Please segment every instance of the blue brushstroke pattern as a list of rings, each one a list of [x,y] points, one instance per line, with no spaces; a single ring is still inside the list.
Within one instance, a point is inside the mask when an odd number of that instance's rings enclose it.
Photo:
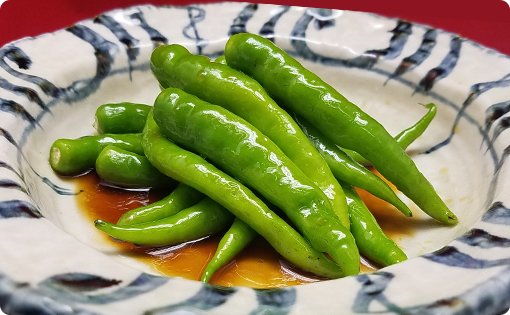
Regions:
[[[7,164],[6,162],[0,161],[0,168],[5,168],[11,171],[17,175],[20,179],[22,179],[24,178],[22,173],[20,173],[14,169],[11,165]]]
[[[402,21],[398,21],[396,26],[391,32],[395,33],[392,37],[388,48],[375,50],[369,50],[357,57],[350,59],[342,59],[323,56],[312,51],[308,46],[306,39],[306,31],[309,24],[316,18],[307,10],[299,19],[296,23],[291,33],[291,43],[297,54],[304,59],[323,64],[327,66],[331,66],[354,67],[364,69],[371,69],[380,57],[387,59],[392,59],[399,56],[412,30],[412,24]],[[391,74],[384,74],[386,76],[390,78]]]
[[[168,43],[168,39],[160,33],[160,32],[149,25],[148,24],[145,18],[143,13],[140,11],[137,12],[130,15],[130,19],[136,20],[140,23],[140,27],[150,36],[151,40],[154,44],[154,48],[163,44],[167,44]]]
[[[102,81],[107,77],[111,70],[115,55],[119,52],[118,46],[111,42],[103,38],[103,37],[86,26],[79,24],[66,28],[66,30],[89,44],[94,48],[96,60],[97,60],[96,73],[94,77],[89,79],[78,80],[66,89],[66,101],[70,102],[83,100],[84,99],[95,92],[99,87]]]
[[[4,201],[0,201],[0,219],[5,218],[38,218],[43,217],[39,211],[35,206],[30,203],[26,201],[20,200],[8,200]]]
[[[289,313],[292,308],[295,304],[297,299],[296,292],[295,288],[291,287],[287,287],[285,288],[274,289],[260,290],[256,290],[258,304],[257,308],[250,313],[251,315],[264,314],[285,315]]]
[[[385,306],[387,310],[399,314],[406,314],[401,307],[400,307],[388,300],[384,293],[388,285],[395,276],[392,273],[379,271],[369,275],[362,275],[356,276],[356,280],[361,283],[362,286],[358,292],[351,309],[355,313],[371,313],[369,310],[371,303],[375,301]]]
[[[53,288],[57,290],[73,292],[86,292],[114,286],[118,285],[122,281],[114,279],[107,279],[99,276],[87,274],[77,273],[67,273],[65,274],[60,274],[49,278],[40,283],[39,287]]]
[[[121,281],[113,279],[107,279],[95,275],[76,273],[56,275],[39,283],[38,288],[47,295],[64,302],[94,304],[98,305],[112,303],[125,300],[153,291],[168,282],[170,278],[145,274],[142,274],[126,286],[120,285]],[[93,291],[109,287],[114,289],[107,293],[98,293]]]
[[[485,112],[485,132],[488,132],[495,121],[503,116],[509,112],[510,112],[510,100],[502,102],[500,102],[492,105],[487,108]]]
[[[271,17],[271,19],[265,23],[264,24],[261,28],[258,34],[274,42],[275,27],[280,18],[287,12],[290,10],[290,6],[283,5],[279,7],[279,11]]]
[[[395,28],[390,31],[394,35],[390,38],[390,42],[388,47],[384,49],[377,49],[365,51],[364,54],[346,61],[349,66],[363,68],[371,68],[377,63],[380,58],[391,60],[399,57],[409,37],[412,33],[412,24],[405,21],[399,20]]]
[[[62,195],[74,196],[79,194],[79,193],[83,192],[83,190],[77,191],[79,192],[74,192],[67,188],[64,188],[57,185],[52,182],[46,177],[40,176],[39,174],[35,174],[42,180],[42,182],[49,186],[52,190],[56,192],[57,194]]]
[[[510,264],[510,258],[503,259],[489,260],[477,259],[459,251],[458,249],[452,246],[447,246],[442,249],[434,253],[424,255],[422,257],[431,261],[452,267],[456,267],[470,269],[482,269],[495,267],[503,265]]]
[[[10,133],[5,129],[0,127],[0,136],[4,138],[13,145],[17,148],[18,148],[18,145]]]
[[[412,33],[412,24],[406,21],[399,20],[395,28],[390,31],[394,35],[390,38],[390,42],[388,47],[384,49],[367,50],[364,54],[367,55],[372,55],[376,58],[382,57],[385,59],[391,60],[399,57],[409,37]]]
[[[391,77],[399,76],[407,72],[412,70],[422,64],[430,55],[432,51],[436,44],[437,34],[437,30],[433,29],[428,29],[423,36],[422,41],[417,51],[411,55],[403,59]]]
[[[468,232],[462,236],[456,239],[458,241],[469,245],[478,247],[486,249],[490,248],[501,247],[510,247],[510,239],[500,237],[492,235],[489,233],[481,229],[473,229]]]
[[[258,4],[254,3],[249,3],[251,4],[246,5],[236,18],[234,20],[232,24],[228,33],[228,37],[239,33],[247,33],[246,25],[249,20],[253,17],[258,8]]]
[[[494,129],[493,134],[491,141],[491,143],[494,143],[497,138],[498,138],[500,134],[510,127],[510,117],[505,117],[498,121],[498,122]]]
[[[26,189],[18,183],[14,181],[7,179],[2,179],[4,180],[0,180],[0,188],[3,188],[16,189],[25,193],[27,193]]]
[[[442,61],[439,66],[429,70],[425,77],[420,80],[419,85],[415,92],[427,92],[431,90],[437,81],[446,77],[451,73],[456,66],[459,58],[462,45],[462,43],[464,40],[457,36],[453,36],[450,42],[450,50],[447,55]]]
[[[467,108],[471,105],[474,100],[484,93],[489,91],[495,88],[505,88],[510,86],[510,74],[507,74],[502,78],[496,81],[483,82],[475,84],[471,86],[470,91],[466,99],[463,103],[461,108],[458,111],[449,135],[446,139],[435,145],[426,151],[425,153],[430,153],[435,151],[450,143],[456,133],[455,131],[459,122],[462,117],[465,117]],[[491,153],[496,164],[498,163],[498,159],[494,157],[495,153],[492,147],[492,144],[484,129],[480,128],[482,137],[484,141],[488,144],[488,149]]]
[[[10,113],[27,121],[31,124],[34,125],[41,127],[39,123],[36,120],[31,114],[27,112],[23,106],[11,100],[7,100],[2,98],[0,98],[0,111]]]
[[[314,22],[314,26],[317,30],[321,30],[325,28],[334,27],[336,23],[335,24],[335,19],[333,16],[333,10],[331,9],[317,8],[308,8],[308,14],[309,14],[315,18]]]
[[[491,206],[483,216],[481,221],[494,224],[503,225],[510,225],[510,209],[506,208],[503,204],[502,202],[498,201],[494,203]]]
[[[492,212],[493,207],[497,207],[498,204],[502,204],[499,202],[493,202],[496,194],[496,187],[499,181],[499,177],[502,169],[507,159],[510,155],[510,145],[504,149],[499,162],[495,166],[494,175],[490,183],[489,188],[487,192],[486,204],[493,201],[492,205],[482,218],[483,221],[488,218],[486,216],[490,211],[493,215],[496,211]],[[502,224],[509,225],[510,220],[505,220],[502,216],[502,220],[498,222],[490,222],[496,224]]]
[[[190,24],[185,27],[182,32],[185,37],[195,41],[197,50],[197,54],[201,55],[204,47],[208,44],[204,39],[200,37],[196,24],[204,20],[205,18],[205,10],[192,6],[187,7]],[[188,34],[191,31],[193,31],[193,35]]]
[[[475,84],[471,86],[469,95],[464,103],[466,106],[470,105],[473,101],[481,95],[495,88],[504,88],[510,86],[510,73],[504,76],[500,79],[495,81],[483,82]]]
[[[191,298],[183,302],[176,304],[150,310],[145,312],[144,315],[182,314],[205,314],[201,311],[209,310],[224,304],[233,294],[237,292],[237,288],[224,287],[209,285],[203,285],[197,294]]]
[[[406,309],[406,312],[400,314],[419,315],[492,315],[505,314],[510,306],[510,299],[507,298],[510,296],[510,267],[507,267],[501,272],[459,295],[439,300],[429,304],[421,305]]]
[[[12,315],[100,315],[80,308],[66,304],[51,298],[45,295],[39,290],[30,286],[29,284],[15,281],[0,273],[0,309],[7,314]]]
[[[39,77],[22,73],[13,69],[5,62],[4,58],[7,58],[15,63],[19,68],[25,70],[29,68],[32,62],[28,56],[20,49],[15,46],[11,45],[0,48],[0,67],[7,71],[10,74],[23,80],[34,84],[38,86],[47,95],[56,98],[62,94],[62,90],[47,80]]]
[[[15,85],[0,77],[0,88],[10,91],[18,95],[21,95],[25,97],[31,102],[33,102],[37,104],[40,108],[44,110],[48,110],[47,106],[46,105],[39,96],[36,91],[27,87],[23,87],[21,86]]]
[[[102,24],[109,29],[120,42],[122,42],[125,47],[128,58],[129,74],[131,81],[132,79],[132,63],[135,62],[140,52],[139,44],[139,40],[135,38],[126,31],[115,19],[108,15],[103,14],[98,16],[94,19],[94,23]]]

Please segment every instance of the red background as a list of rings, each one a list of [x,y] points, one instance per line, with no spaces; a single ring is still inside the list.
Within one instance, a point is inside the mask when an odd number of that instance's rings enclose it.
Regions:
[[[265,0],[264,3],[268,3],[341,9],[372,12],[391,17],[397,17],[416,22],[429,25],[458,34],[504,53],[510,56],[510,7],[502,0],[469,1],[449,0],[339,0],[335,1],[327,0]],[[7,0],[0,8],[0,47],[13,40],[28,36],[35,36],[46,32],[50,32],[73,24],[78,21],[90,18],[111,9],[149,3],[157,5],[179,5],[214,2],[210,0],[86,0]]]

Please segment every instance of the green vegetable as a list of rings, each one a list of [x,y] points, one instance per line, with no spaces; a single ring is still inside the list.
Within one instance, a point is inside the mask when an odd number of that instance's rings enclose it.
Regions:
[[[141,145],[141,134],[104,134],[106,135],[87,136],[76,139],[59,139],[54,142],[50,150],[49,162],[54,171],[62,175],[77,175],[93,168],[95,164],[97,157],[106,146],[112,145],[134,153],[143,154],[143,149]]]
[[[182,183],[180,183],[168,196],[160,200],[149,205],[130,210],[122,215],[117,222],[117,225],[130,225],[159,220],[177,213],[182,210],[192,206],[196,204],[204,198],[203,194],[195,189],[188,186]]]
[[[432,102],[423,106],[429,110],[417,123],[410,127],[404,130],[395,137],[394,138],[403,150],[407,149],[407,147],[419,137],[420,137],[430,124],[435,116],[437,111],[437,107]],[[369,165],[371,163],[356,152],[351,150],[343,149],[351,158],[361,164],[365,165]]]
[[[292,162],[298,166],[327,196],[335,212],[344,226],[350,228],[347,206],[343,192],[328,166],[291,117],[270,98],[259,83],[244,74],[232,69],[226,65],[214,62],[204,56],[193,55],[185,48],[179,45],[165,45],[155,49],[151,58],[151,67],[160,84],[164,87],[176,87],[196,96],[205,101],[223,107],[247,121],[274,142]]]
[[[168,245],[173,245],[199,239],[216,233],[228,227],[231,223],[233,219],[232,214],[220,205],[209,198],[205,198],[195,205],[181,211],[173,215],[160,220],[132,225],[116,225],[100,220],[95,221],[95,227],[115,238],[139,245],[161,246]]]
[[[413,161],[380,124],[323,81],[316,75],[309,71],[270,41],[257,35],[240,33],[229,38],[225,50],[225,55],[228,65],[247,74],[257,80],[275,100],[290,108],[300,115],[304,117],[338,145],[357,152],[370,161],[379,172],[412,200],[424,211],[436,220],[448,224],[457,224],[457,217],[450,211],[429,182],[417,168]]]
[[[96,110],[94,127],[99,134],[111,133],[113,134],[136,133],[141,133],[145,124],[146,118],[151,109],[151,106],[141,104],[124,102],[125,103],[111,104],[106,104],[101,106]]]
[[[257,198],[250,190],[228,175],[219,170],[199,156],[181,148],[164,137],[151,115],[149,115],[143,134],[142,142],[146,155],[153,165],[165,174],[200,191],[219,203],[247,224],[270,243],[276,251],[293,264],[316,275],[329,278],[337,278],[345,275],[337,264],[326,257],[323,253],[313,249],[305,239]]]
[[[107,146],[99,155],[96,160],[96,172],[102,179],[118,187],[131,188],[146,188],[150,187],[157,188],[166,188],[171,189],[176,187],[178,183],[174,180],[164,175],[151,165],[147,158],[143,155],[136,154],[113,146]]]
[[[347,202],[349,206],[349,211],[351,223],[351,232],[354,236],[357,245],[360,251],[364,256],[381,265],[386,266],[398,263],[407,260],[406,254],[387,236],[386,236],[369,210],[357,194],[355,190],[351,185],[341,182],[343,188],[347,197]]]
[[[222,64],[225,64],[226,66],[226,59],[224,55],[217,57],[214,61],[214,62]]]
[[[209,282],[215,272],[231,260],[259,235],[245,223],[237,218],[236,218],[232,225],[219,242],[218,247],[213,257],[206,267],[201,277],[201,282]]]
[[[169,88],[160,93],[154,104],[154,119],[165,135],[180,145],[188,147],[209,159],[248,186],[256,190],[285,213],[315,249],[328,253],[347,275],[359,274],[360,258],[353,238],[347,228],[343,226],[333,212],[326,196],[313,183],[273,142],[247,122],[223,108],[203,101],[194,96],[176,88]]]
[[[409,217],[412,216],[411,210],[398,198],[393,190],[379,177],[355,161],[338,147],[305,119],[294,114],[295,119],[314,146],[315,146],[329,166],[336,178],[353,186],[361,188],[366,190],[375,196],[380,198],[392,204],[405,215]]]

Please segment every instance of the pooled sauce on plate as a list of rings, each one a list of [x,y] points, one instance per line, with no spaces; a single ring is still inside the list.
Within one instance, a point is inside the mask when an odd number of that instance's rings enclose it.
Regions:
[[[262,238],[258,237],[232,261],[217,271],[209,283],[225,286],[247,286],[255,288],[275,288],[309,283],[324,280],[289,264]],[[122,255],[134,258],[147,264],[154,270],[166,276],[181,277],[198,281],[209,260],[213,257],[222,234],[215,235],[196,241],[178,245],[162,247],[138,247],[130,243],[114,240],[104,233],[104,240],[118,248]],[[166,196],[170,192],[147,190],[124,190],[103,185],[96,173],[92,172],[74,179],[78,189],[82,191],[76,198],[80,209],[91,224],[98,218],[115,224],[122,214],[132,209],[143,206],[156,201]],[[359,190],[360,195],[367,203],[367,207],[377,209],[374,213],[383,230],[394,240],[403,235],[412,235],[413,231],[391,223],[400,216],[405,220],[404,216],[399,213],[390,205]],[[375,266],[362,259],[361,272],[369,272],[376,270]]]

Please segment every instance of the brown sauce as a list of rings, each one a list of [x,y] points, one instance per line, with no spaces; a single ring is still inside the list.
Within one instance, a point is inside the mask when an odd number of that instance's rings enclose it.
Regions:
[[[247,286],[255,288],[273,288],[304,284],[324,280],[288,264],[279,255],[264,239],[259,237],[243,251],[231,262],[216,272],[211,280],[212,284],[227,286]],[[205,267],[214,254],[221,235],[212,236],[201,240],[180,245],[156,248],[146,247],[138,247],[127,242],[115,241],[104,233],[104,240],[121,250],[122,255],[134,258],[147,264],[154,270],[164,275],[181,277],[198,281]],[[166,196],[168,192],[158,192],[150,190],[123,190],[102,185],[96,173],[91,172],[85,175],[73,179],[82,193],[78,194],[77,201],[80,209],[88,221],[99,219],[115,223],[122,214],[130,210],[156,201]],[[390,205],[362,191],[358,191],[369,207],[375,209],[374,214],[383,228],[393,240],[403,235],[412,235],[412,230],[407,230],[392,223],[400,217],[405,218]],[[371,272],[377,269],[374,265],[362,259],[361,272]]]

